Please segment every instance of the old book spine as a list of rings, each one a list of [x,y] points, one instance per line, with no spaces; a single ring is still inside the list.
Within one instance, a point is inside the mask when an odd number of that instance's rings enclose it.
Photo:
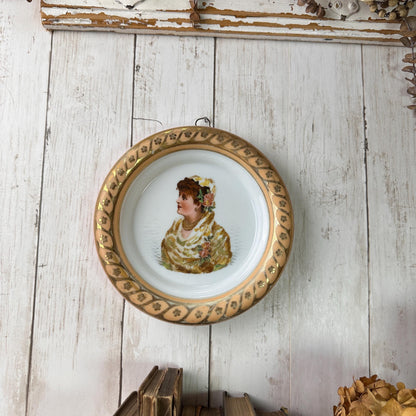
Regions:
[[[137,392],[135,391],[128,396],[119,408],[115,413],[114,416],[137,416],[138,403],[137,398]]]
[[[174,399],[175,385],[177,381],[179,374],[179,369],[175,368],[168,368],[165,376],[163,380],[157,393],[155,407],[155,416],[173,416]]]
[[[137,401],[138,399],[138,413],[137,411],[138,416],[144,416],[143,411],[143,399],[144,393],[147,388],[158,370],[158,366],[154,366],[152,369],[143,381],[140,386],[138,392]]]
[[[165,375],[167,370],[158,370],[150,382],[147,388],[143,394],[143,405],[141,411],[141,416],[156,416],[156,396]]]

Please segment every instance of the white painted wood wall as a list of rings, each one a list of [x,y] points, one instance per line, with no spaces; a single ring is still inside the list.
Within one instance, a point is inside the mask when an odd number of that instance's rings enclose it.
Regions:
[[[74,32],[48,32],[40,25],[39,2],[0,0],[0,125],[1,161],[0,396],[0,416],[112,415],[121,400],[137,387],[154,364],[184,367],[185,402],[220,406],[222,389],[232,394],[248,392],[257,408],[270,411],[286,405],[294,416],[331,416],[333,405],[338,403],[337,386],[351,384],[353,378],[375,373],[393,383],[400,381],[416,388],[416,219],[415,116],[406,107],[410,102],[401,68],[404,48],[301,42],[245,40]],[[92,230],[93,209],[99,188],[112,165],[133,143],[161,129],[187,124],[206,114],[218,128],[228,130],[252,142],[270,158],[284,179],[292,199],[295,216],[295,240],[289,264],[273,291],[259,304],[238,317],[213,326],[191,327],[176,326],[151,318],[124,302],[105,276],[96,255]]]

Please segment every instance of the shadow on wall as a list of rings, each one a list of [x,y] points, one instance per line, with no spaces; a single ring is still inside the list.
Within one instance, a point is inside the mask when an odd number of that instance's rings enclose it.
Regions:
[[[296,352],[297,357],[302,357],[302,360],[292,364],[290,411],[290,416],[322,416],[324,408],[326,415],[331,415],[333,410],[333,406],[337,406],[339,402],[338,389],[341,386],[350,386],[354,379],[368,375],[367,359],[368,355],[367,351],[362,351],[360,356],[349,355],[341,349],[338,345],[322,340],[320,344],[306,345]]]

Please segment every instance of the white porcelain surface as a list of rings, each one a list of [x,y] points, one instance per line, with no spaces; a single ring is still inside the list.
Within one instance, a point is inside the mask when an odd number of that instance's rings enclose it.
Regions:
[[[120,219],[120,231],[123,248],[129,261],[134,269],[148,284],[168,295],[188,299],[202,299],[220,295],[235,287],[247,278],[260,262],[267,243],[269,232],[269,215],[265,198],[258,184],[246,169],[232,159],[213,151],[192,149],[175,152],[158,159],[137,176],[126,193],[121,210]],[[166,232],[174,220],[179,217],[176,212],[177,182],[185,177],[197,175],[214,179],[216,187],[215,221],[224,228],[230,236],[233,255],[231,263],[223,269],[207,274],[187,274],[168,270],[160,264],[160,245]]]

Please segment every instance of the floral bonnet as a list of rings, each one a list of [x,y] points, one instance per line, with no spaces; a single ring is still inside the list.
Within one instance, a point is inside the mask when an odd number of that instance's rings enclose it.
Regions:
[[[200,185],[198,186],[209,188],[209,192],[203,194],[202,190],[200,190],[198,195],[198,199],[201,203],[205,211],[211,212],[215,207],[215,203],[214,199],[215,199],[216,188],[213,180],[208,178],[204,178],[196,175],[189,177]]]

